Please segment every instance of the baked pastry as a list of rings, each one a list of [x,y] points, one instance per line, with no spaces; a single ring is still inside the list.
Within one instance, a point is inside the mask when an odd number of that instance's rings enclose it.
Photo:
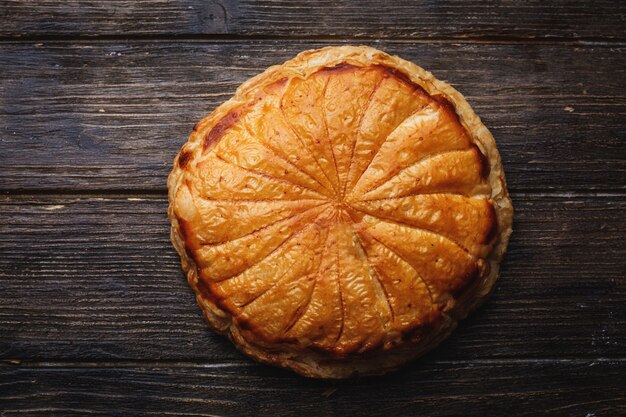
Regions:
[[[512,209],[495,140],[459,92],[412,63],[368,47],[340,46],[302,52],[296,58],[271,68],[241,85],[234,96],[197,124],[176,159],[168,180],[172,242],[182,258],[183,269],[211,328],[229,337],[239,349],[256,360],[288,368],[310,377],[341,378],[387,372],[428,351],[449,335],[459,320],[485,300],[494,285],[511,230]]]

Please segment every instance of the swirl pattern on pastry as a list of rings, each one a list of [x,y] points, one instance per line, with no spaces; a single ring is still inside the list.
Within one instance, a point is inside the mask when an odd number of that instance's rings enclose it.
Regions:
[[[243,351],[260,360],[291,368],[305,375],[334,378],[388,371],[435,345],[490,292],[509,236],[512,210],[494,140],[458,92],[412,64],[367,47],[339,47],[307,52],[243,84],[235,97],[198,124],[178,157],[169,180],[172,238],[209,322],[215,329],[228,335]]]

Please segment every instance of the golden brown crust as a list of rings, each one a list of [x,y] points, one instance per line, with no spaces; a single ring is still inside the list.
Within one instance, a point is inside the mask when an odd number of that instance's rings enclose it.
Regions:
[[[234,97],[197,124],[177,158],[168,180],[172,242],[181,256],[184,271],[211,328],[229,337],[240,350],[260,361],[292,369],[308,377],[335,378],[386,373],[433,348],[454,329],[457,323],[485,300],[493,288],[511,230],[512,209],[495,140],[459,92],[416,65],[369,47],[340,46],[307,51],[279,66],[273,66],[240,86]],[[263,205],[247,206],[263,199]]]

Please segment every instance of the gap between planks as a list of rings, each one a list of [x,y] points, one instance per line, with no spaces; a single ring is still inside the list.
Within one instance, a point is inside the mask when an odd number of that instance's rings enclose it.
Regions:
[[[258,366],[257,362],[250,361],[216,363],[204,361],[152,360],[111,360],[105,361],[83,360],[41,360],[1,359],[0,368],[5,367],[44,368],[77,368],[81,369],[102,368],[192,368],[215,369],[238,368],[250,368]],[[560,358],[512,358],[451,360],[433,360],[428,363],[433,366],[446,366],[464,364],[479,364],[488,365],[511,364],[561,364],[582,365],[587,364],[591,366],[602,363],[617,364],[626,364],[626,357],[582,357]]]
[[[97,199],[126,199],[131,200],[135,199],[139,201],[143,199],[160,199],[167,198],[168,195],[167,188],[161,189],[134,190],[122,189],[106,189],[100,190],[78,189],[64,189],[60,190],[48,189],[6,190],[0,190],[0,198],[9,199],[36,199],[40,198],[53,199],[69,199],[74,198]],[[598,190],[586,190],[566,191],[560,190],[552,192],[551,191],[519,190],[513,190],[509,189],[509,193],[514,200],[527,198],[609,198],[626,197],[626,190],[622,189],[596,191]]]
[[[506,36],[479,36],[465,35],[437,37],[413,37],[391,36],[387,37],[373,36],[353,36],[347,37],[338,35],[320,36],[302,36],[288,35],[282,36],[260,35],[208,34],[184,35],[164,34],[104,35],[51,35],[0,36],[0,43],[77,42],[92,42],[96,41],[107,42],[155,41],[170,42],[217,42],[292,41],[325,42],[332,41],[339,43],[347,43],[363,41],[372,42],[386,42],[432,44],[520,44],[535,45],[539,44],[573,46],[587,45],[598,46],[626,46],[626,38],[582,37],[549,37],[541,38],[530,36],[526,37]]]

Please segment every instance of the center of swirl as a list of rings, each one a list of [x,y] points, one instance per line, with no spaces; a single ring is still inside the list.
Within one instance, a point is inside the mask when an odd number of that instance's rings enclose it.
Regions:
[[[296,345],[298,349],[311,348],[338,356],[397,344],[399,335],[409,334],[418,328],[431,326],[480,273],[484,256],[491,248],[496,228],[495,210],[489,200],[484,157],[459,121],[451,104],[430,95],[400,74],[380,66],[360,67],[344,65],[318,71],[307,77],[285,78],[263,87],[254,100],[230,110],[207,130],[202,123],[197,127],[203,146],[196,154],[182,152],[177,163],[188,173],[175,194],[172,210],[177,220],[185,252],[197,266],[197,291],[234,317],[244,338]]]

